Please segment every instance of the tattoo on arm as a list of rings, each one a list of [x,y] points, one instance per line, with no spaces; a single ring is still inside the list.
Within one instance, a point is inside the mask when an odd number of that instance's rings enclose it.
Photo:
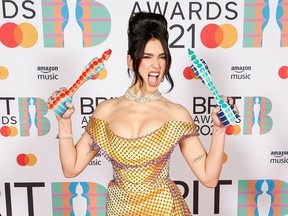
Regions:
[[[203,156],[207,154],[205,153],[201,155],[200,155],[193,160],[194,165],[195,164],[200,161],[203,157]]]

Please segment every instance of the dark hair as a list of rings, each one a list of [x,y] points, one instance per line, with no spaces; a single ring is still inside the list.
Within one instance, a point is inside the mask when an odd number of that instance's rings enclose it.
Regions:
[[[144,51],[146,45],[149,40],[154,39],[158,39],[161,43],[165,53],[166,59],[166,69],[164,75],[170,84],[170,88],[168,92],[172,90],[174,86],[173,80],[170,74],[171,56],[168,43],[169,35],[167,29],[167,21],[163,15],[159,14],[152,13],[146,12],[138,12],[131,16],[129,20],[129,25],[127,33],[128,33],[128,55],[130,55],[133,62],[133,68],[135,79],[133,85],[135,85],[139,80],[142,85],[143,79],[138,70]],[[130,72],[128,67],[128,72],[129,76],[131,76]]]

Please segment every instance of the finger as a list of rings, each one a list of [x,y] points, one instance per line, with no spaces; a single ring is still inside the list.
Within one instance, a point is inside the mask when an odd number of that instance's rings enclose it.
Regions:
[[[234,102],[232,98],[231,97],[227,97],[227,102],[230,104],[234,105]]]
[[[225,101],[227,101],[227,97],[225,95],[221,95],[221,98]]]
[[[50,103],[48,100],[46,103],[46,106],[49,110]]]
[[[47,99],[47,103],[51,104],[54,99],[54,98],[55,97],[51,96]]]
[[[75,111],[75,109],[73,105],[74,104],[68,103],[66,103],[67,109],[63,114],[61,117],[65,119],[67,119],[71,117]]]
[[[74,105],[72,103],[66,102],[66,107],[69,109],[74,109],[75,111]]]
[[[58,91],[54,91],[52,94],[51,100],[52,99],[53,100],[57,97]]]
[[[238,118],[242,117],[239,115],[239,111],[237,106],[235,104],[233,110],[233,111],[237,118]]]
[[[59,90],[59,91],[63,92],[61,91],[66,91],[68,89],[65,87],[61,87]]]

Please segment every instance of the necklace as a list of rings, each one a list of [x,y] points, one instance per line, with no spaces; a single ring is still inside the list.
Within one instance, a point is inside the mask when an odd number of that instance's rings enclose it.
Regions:
[[[143,95],[139,97],[138,97],[132,92],[130,88],[129,87],[125,94],[125,97],[129,100],[130,100],[140,103],[146,103],[151,101],[160,99],[162,95],[158,90],[153,94],[149,96],[146,97]]]

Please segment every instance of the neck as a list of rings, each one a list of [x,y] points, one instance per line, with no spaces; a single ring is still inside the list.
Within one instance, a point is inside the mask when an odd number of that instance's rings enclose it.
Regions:
[[[139,89],[136,88],[138,87],[129,87],[125,94],[125,97],[129,100],[135,101],[141,103],[146,103],[151,101],[160,99],[162,96],[158,89],[155,92],[151,93],[144,93],[143,90]]]
[[[146,86],[145,84],[141,85],[140,84],[138,81],[135,85],[131,85],[130,88],[132,92],[133,93],[138,97],[146,97],[151,95],[158,91],[158,88],[152,87]]]

